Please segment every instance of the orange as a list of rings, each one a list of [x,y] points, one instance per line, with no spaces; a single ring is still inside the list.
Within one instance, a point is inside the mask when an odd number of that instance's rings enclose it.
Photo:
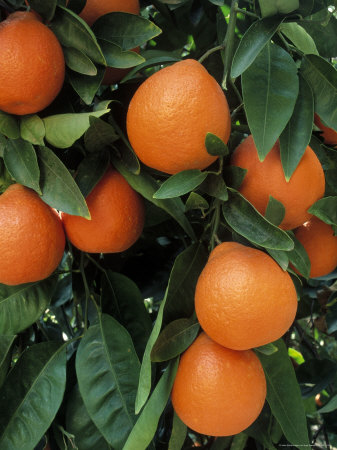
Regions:
[[[204,331],[214,340],[223,346],[237,350],[243,350],[264,345],[280,338],[290,327],[295,317],[297,309],[297,298],[296,291],[290,276],[268,255],[262,251],[232,242],[224,242],[215,248],[211,254],[197,282],[195,294],[195,306],[198,319]]]
[[[226,436],[239,433],[252,424],[260,413],[264,404],[266,395],[266,381],[262,366],[258,358],[252,350],[238,351],[226,348],[214,342],[205,333],[201,333],[181,357],[171,395],[173,406],[177,414],[184,423],[193,430],[206,435],[221,436]]]
[[[79,16],[90,26],[101,16],[111,12],[123,12],[130,13],[138,15],[140,11],[139,0],[87,0],[84,9],[80,12]]]
[[[319,127],[322,132],[322,136],[326,144],[333,146],[337,146],[337,131],[331,128],[324,125],[321,120],[319,116],[315,113],[314,116],[314,123],[315,123],[317,127]]]
[[[127,116],[127,131],[130,142],[139,159],[149,167],[171,174],[188,169],[204,169],[218,158],[208,154],[205,145],[205,137],[208,132],[215,134],[225,142],[228,141],[231,127],[230,114],[226,98],[220,86],[199,62],[191,59],[187,59],[164,68],[149,77],[137,90],[130,103]]]
[[[109,168],[103,177],[94,188],[88,196],[86,200],[91,216],[91,221],[82,217],[62,213],[62,218],[65,228],[67,236],[74,246],[83,251],[91,253],[110,253],[121,252],[129,248],[139,237],[142,232],[144,224],[144,206],[142,198],[139,195],[116,170]]]
[[[303,245],[308,255],[311,264],[310,277],[313,278],[326,275],[333,271],[337,265],[337,236],[334,236],[333,228],[329,225],[314,216],[310,220],[295,230],[295,236]]]
[[[270,196],[281,202],[285,208],[285,216],[280,227],[287,230],[295,228],[301,225],[308,220],[312,216],[307,211],[313,203],[314,203],[324,195],[325,187],[325,179],[323,169],[317,157],[311,148],[307,147],[301,160],[288,183],[285,178],[281,163],[279,142],[276,143],[266,157],[263,162],[259,161],[257,150],[252,135],[250,135],[237,147],[232,156],[231,164],[248,170],[239,191],[248,201],[252,203],[261,214],[265,213]]]
[[[0,240],[0,283],[14,285],[41,280],[48,277],[57,267],[63,255],[65,244],[65,237],[61,220],[55,211],[42,201],[36,192],[19,184],[12,184],[0,197],[0,225],[1,229]]]
[[[61,45],[51,30],[40,21],[35,13],[19,11],[9,15],[7,19],[0,23],[0,58],[1,62],[0,71],[0,109],[11,114],[23,115],[37,112],[48,106],[54,99],[62,88],[65,74],[65,62]]]

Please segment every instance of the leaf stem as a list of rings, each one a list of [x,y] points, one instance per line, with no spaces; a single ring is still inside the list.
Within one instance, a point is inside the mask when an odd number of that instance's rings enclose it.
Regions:
[[[84,328],[85,332],[87,330],[88,320],[88,303],[90,296],[90,292],[84,268],[84,258],[85,254],[81,251],[80,268],[80,269],[83,281],[85,292],[85,301],[84,324]]]
[[[260,19],[260,17],[256,14],[246,10],[240,8],[236,8],[236,12],[241,13],[248,16],[258,19]]]
[[[199,58],[198,62],[202,64],[204,60],[210,56],[212,54],[218,51],[220,51],[224,49],[224,45],[223,44],[214,47],[208,50]]]
[[[232,0],[228,26],[224,41],[225,52],[224,59],[224,74],[222,84],[223,89],[227,90],[227,80],[229,76],[231,67],[234,50],[234,43],[236,22],[237,18],[238,0]]]

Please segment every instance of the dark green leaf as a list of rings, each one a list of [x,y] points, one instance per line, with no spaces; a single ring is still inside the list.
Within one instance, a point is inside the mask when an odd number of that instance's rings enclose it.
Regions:
[[[109,444],[116,449],[121,449],[133,426],[134,420],[134,405],[139,373],[139,362],[132,343],[130,336],[123,326],[110,316],[102,314],[98,324],[92,325],[85,334],[78,348],[76,359],[76,370],[80,392],[87,410],[92,420]]]
[[[304,28],[295,22],[289,22],[287,23],[282,23],[280,27],[280,31],[301,51],[305,54],[318,54],[318,52],[314,41]]]
[[[44,0],[29,0],[29,5],[32,9],[38,13],[48,22],[52,20],[54,15],[57,3],[57,0],[51,0],[47,2]]]
[[[159,35],[162,31],[152,21],[136,15],[122,12],[113,12],[100,17],[94,24],[92,28],[97,38],[116,44],[124,50],[130,50],[145,43],[149,40]]]
[[[271,437],[270,432],[270,426],[273,419],[270,412],[270,409],[266,403],[264,407],[256,421],[247,429],[243,431],[245,434],[253,438],[263,445],[263,448],[270,450],[275,450]]]
[[[182,318],[183,319],[178,319],[168,324],[161,333],[151,351],[151,360],[154,362],[159,362],[166,361],[180,355],[184,351],[192,344],[198,333],[200,326],[198,322],[194,319],[190,319]]]
[[[265,214],[265,218],[273,224],[277,226],[279,226],[284,218],[285,214],[285,208],[283,204],[270,195],[268,203]]]
[[[217,175],[210,172],[204,182],[200,185],[199,189],[209,195],[224,201],[228,201],[228,194],[227,187],[221,175]]]
[[[287,233],[274,225],[268,221],[240,194],[236,192],[231,192],[228,202],[224,203],[223,208],[224,217],[229,225],[239,234],[243,236],[252,242],[268,249],[283,250],[288,251],[294,249],[294,243]]]
[[[310,268],[311,264],[307,253],[305,249],[298,239],[295,238],[295,236],[292,236],[295,246],[293,250],[288,253],[289,260],[292,264],[304,277],[308,279],[310,274]]]
[[[262,17],[270,16],[280,14],[288,14],[294,11],[299,8],[299,0],[284,0],[280,1],[276,0],[259,0],[259,4],[261,9]]]
[[[90,152],[97,152],[102,151],[105,147],[109,146],[119,139],[119,137],[115,130],[113,126],[99,118],[91,115],[89,119],[90,123],[90,127],[86,132],[84,136],[84,141],[86,149]]]
[[[329,359],[323,358],[319,360],[315,359],[309,359],[299,366],[296,371],[297,380],[301,387],[302,395],[305,399],[314,396],[319,393],[335,380],[337,373],[337,364]]]
[[[11,351],[15,338],[16,340],[16,335],[0,335],[0,389],[7,375],[8,369],[9,369],[12,357],[12,353]]]
[[[181,420],[178,415],[174,412],[173,419],[172,431],[168,447],[168,450],[181,450],[183,447],[183,445],[187,435],[187,427]]]
[[[4,161],[7,169],[11,176],[19,183],[33,189],[38,193],[41,194],[40,184],[39,186],[40,172],[36,154],[33,145],[21,139],[15,140],[8,140],[4,152]]]
[[[305,28],[305,29],[314,40],[316,46],[319,54],[323,57],[328,58],[334,57],[337,53],[337,19],[330,12],[327,8],[326,8],[310,16],[307,16],[305,21],[301,22],[301,26]]]
[[[71,47],[65,47],[63,50],[65,58],[66,65],[71,69],[76,72],[89,76],[93,76],[97,75],[97,68],[91,60],[86,54],[79,50],[75,48]]]
[[[301,73],[310,85],[314,95],[315,105],[315,111],[327,126],[336,130],[337,130],[337,72],[332,65],[323,58],[316,55],[307,55],[302,59]]]
[[[2,111],[0,111],[0,133],[11,139],[18,139],[20,136],[20,130],[17,118]]]
[[[80,13],[84,7],[86,2],[86,0],[67,0],[67,8],[70,9],[76,13]]]
[[[273,146],[288,122],[293,112],[298,92],[298,84],[297,67],[294,61],[288,53],[280,47],[274,44],[267,44],[247,70],[242,74],[242,80],[243,96],[248,123],[252,133],[258,152],[260,161],[263,161],[265,157]]]
[[[93,76],[89,76],[80,74],[69,70],[68,76],[70,84],[84,102],[85,104],[89,105],[92,103],[97,91],[100,86],[104,76],[106,68],[102,66],[96,67],[97,71],[97,75]]]
[[[227,185],[235,189],[239,189],[247,172],[247,169],[244,169],[240,167],[232,166],[229,166],[225,167],[224,172],[225,178]]]
[[[153,198],[158,199],[175,198],[185,194],[193,190],[203,182],[207,176],[207,172],[202,172],[196,169],[192,169],[190,170],[186,170],[173,175],[163,182],[159,189],[153,194]]]
[[[211,133],[207,133],[206,136],[205,141],[205,145],[208,153],[213,156],[227,156],[229,152],[227,145],[217,136]]]
[[[278,347],[272,343],[271,343],[258,347],[257,346],[254,350],[259,352],[263,354],[268,356],[273,354],[278,351]]]
[[[74,142],[82,136],[90,126],[90,116],[99,117],[109,112],[109,109],[101,109],[101,110],[88,113],[68,114],[60,114],[47,117],[43,119],[46,132],[46,140],[55,147],[60,148],[67,148],[72,146]]]
[[[120,46],[108,41],[103,40],[99,40],[100,45],[103,52],[106,60],[107,66],[117,68],[128,68],[136,66],[145,62],[145,59],[135,51],[123,51]]]
[[[127,450],[144,449],[148,447],[156,431],[160,417],[168,401],[178,366],[178,359],[170,362],[164,373],[158,383],[140,415],[125,444],[122,450]]]
[[[16,334],[26,329],[38,319],[48,306],[50,301],[55,280],[48,279],[43,281],[15,286],[0,285],[0,335],[7,335]]]
[[[209,205],[207,201],[200,195],[194,192],[191,192],[186,202],[185,207],[185,211],[187,211],[195,209],[201,209],[201,210],[210,208],[209,207]]]
[[[82,450],[91,450],[95,449],[100,450],[110,450],[112,448],[106,441],[92,421],[86,409],[77,384],[73,389],[68,398],[66,413],[66,426],[67,432],[71,433],[75,437],[74,442],[77,447]]]
[[[314,112],[314,103],[313,94],[310,87],[303,77],[299,76],[299,93],[296,102],[293,114],[285,129],[280,136],[280,152],[282,165],[286,180],[289,181],[302,157],[311,138]]]
[[[90,219],[90,214],[84,198],[79,188],[68,170],[57,156],[47,147],[38,147],[38,155],[40,164],[42,199],[44,201],[52,207],[73,215],[78,215]]]
[[[321,414],[326,413],[328,413],[336,410],[337,408],[337,395],[336,395],[329,399],[329,400],[323,407],[317,410],[317,413]]]
[[[177,62],[181,60],[180,59],[169,56],[161,56],[159,57],[149,58],[143,63],[130,70],[126,76],[122,79],[122,83],[127,81],[133,77],[136,73],[146,68],[150,68],[154,66]]]
[[[106,150],[88,155],[83,159],[78,167],[76,175],[76,182],[82,194],[85,198],[89,195],[92,190],[100,180],[106,171],[109,164],[109,154]]]
[[[337,226],[337,196],[326,197],[321,199],[316,202],[309,208],[308,212],[316,216],[322,220],[330,225],[334,225]]]
[[[270,17],[255,21],[246,32],[240,41],[240,42],[234,56],[231,71],[231,77],[235,78],[242,74],[254,61],[255,59],[264,47],[270,40],[279,27],[283,20],[278,17]]]
[[[329,334],[337,331],[337,298],[334,299],[328,303],[328,310],[326,315],[327,331]]]
[[[270,255],[280,266],[284,271],[287,270],[287,269],[289,265],[289,259],[288,254],[291,252],[285,251],[275,250],[267,249],[267,250]]]
[[[45,128],[42,120],[39,116],[35,115],[25,116],[21,117],[20,122],[20,132],[22,139],[23,139],[36,145],[44,145]]]
[[[24,352],[8,376],[0,392],[1,401],[0,406],[0,448],[5,449],[11,449],[30,450],[34,448],[47,430],[52,422],[59,408],[63,398],[66,380],[66,347],[57,343],[46,342],[34,345]]]
[[[293,367],[288,356],[287,349],[283,341],[281,339],[273,343],[279,350],[271,355],[267,356],[259,352],[258,356],[263,366],[267,382],[267,399],[273,415],[275,416],[281,427],[285,436],[289,442],[300,449],[305,445],[310,446],[308,435],[306,417],[303,403],[302,402],[301,393],[298,385]]]

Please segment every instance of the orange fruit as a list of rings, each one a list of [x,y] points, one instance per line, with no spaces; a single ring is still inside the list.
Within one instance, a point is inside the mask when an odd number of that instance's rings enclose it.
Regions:
[[[65,244],[65,237],[61,220],[55,211],[42,201],[36,192],[19,184],[12,184],[0,197],[0,225],[1,229],[0,240],[0,283],[12,285],[38,281],[48,277],[57,267],[63,255]]]
[[[20,11],[9,15],[7,19],[0,23],[0,58],[2,62],[0,68],[0,109],[11,114],[23,115],[37,112],[47,107],[55,98],[63,86],[65,71],[65,62],[61,45],[52,31],[39,20],[38,15],[32,12],[24,12]]]
[[[282,203],[285,208],[285,216],[280,227],[287,230],[295,228],[301,225],[308,220],[312,216],[307,211],[313,203],[314,203],[324,195],[325,187],[325,179],[323,169],[317,157],[311,148],[307,147],[301,160],[288,183],[285,178],[281,163],[279,142],[276,143],[266,157],[263,162],[259,161],[257,150],[252,135],[250,135],[236,148],[232,156],[231,164],[248,170],[239,191],[248,201],[252,203],[261,214],[265,213],[268,203],[270,195]]]
[[[183,170],[192,169],[204,169],[218,158],[208,154],[205,145],[205,137],[208,132],[215,134],[225,142],[228,141],[231,127],[230,114],[226,98],[220,86],[216,81],[198,61],[187,59],[164,68],[149,77],[137,90],[130,103],[127,115],[127,131],[130,142],[139,159],[148,166],[163,172],[173,174]]]
[[[79,15],[86,23],[90,26],[100,17],[111,12],[123,12],[130,13],[138,15],[140,11],[139,0],[87,0],[85,6]]]
[[[188,349],[182,355],[179,364],[171,395],[173,407],[177,414],[184,423],[193,430],[206,435],[219,436],[227,436],[239,433],[252,424],[260,413],[264,404],[266,395],[266,381],[262,366],[258,358],[252,350],[238,351],[226,348],[218,344],[208,337],[205,333],[201,333]]]
[[[322,136],[326,144],[333,146],[337,146],[337,131],[331,128],[324,125],[321,120],[319,116],[315,113],[314,116],[314,122],[318,128],[322,131]]]
[[[268,255],[262,251],[232,242],[224,242],[214,249],[198,279],[195,294],[195,306],[198,319],[203,329],[213,340],[226,347],[238,350],[243,350],[264,345],[280,338],[290,327],[295,317],[297,309],[297,298],[296,291],[290,276]]]
[[[336,268],[337,264],[337,236],[334,236],[334,232],[332,227],[314,216],[310,220],[295,230],[294,235],[303,245],[309,257],[311,265],[310,276],[311,278],[320,277],[328,274]]]
[[[85,218],[64,213],[61,215],[65,228],[66,234],[72,244],[80,250],[91,253],[110,253],[121,252],[129,248],[139,237],[142,232],[144,224],[144,206],[142,198],[139,195],[116,170],[109,168],[102,178],[87,197],[86,200],[91,216],[91,221]]]

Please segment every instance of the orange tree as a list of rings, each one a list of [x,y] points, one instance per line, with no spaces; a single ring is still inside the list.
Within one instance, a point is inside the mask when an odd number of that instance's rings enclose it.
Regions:
[[[190,448],[225,449],[302,447],[326,448],[337,446],[337,310],[336,306],[337,154],[337,21],[335,0],[148,0],[129,2],[70,0],[0,0],[0,167],[1,173],[0,308],[0,450],[64,449],[97,450],[185,449]],[[82,9],[91,10],[90,26]]]

